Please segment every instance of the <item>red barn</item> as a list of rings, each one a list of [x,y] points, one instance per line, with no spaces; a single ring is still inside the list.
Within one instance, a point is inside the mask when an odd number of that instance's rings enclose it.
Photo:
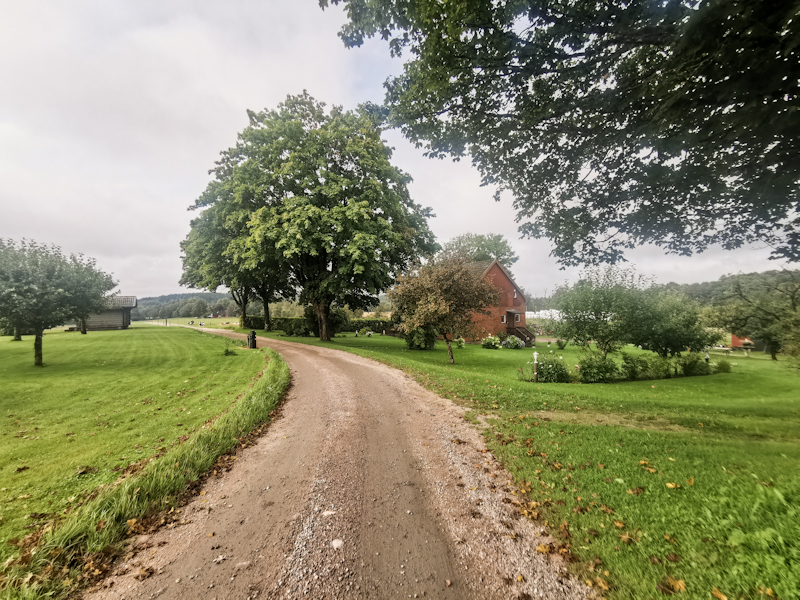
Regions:
[[[522,292],[505,268],[496,260],[470,263],[470,270],[490,281],[500,292],[500,301],[498,305],[488,308],[490,314],[475,314],[474,321],[483,336],[505,332],[515,336],[525,341],[529,345],[535,342],[535,336],[526,326],[526,301]]]

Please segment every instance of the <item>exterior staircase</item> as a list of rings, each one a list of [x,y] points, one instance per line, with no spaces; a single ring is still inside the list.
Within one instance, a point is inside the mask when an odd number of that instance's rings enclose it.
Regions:
[[[521,339],[525,342],[526,347],[532,347],[535,343],[536,337],[534,333],[530,331],[527,327],[510,327],[506,330],[510,335],[514,335]]]

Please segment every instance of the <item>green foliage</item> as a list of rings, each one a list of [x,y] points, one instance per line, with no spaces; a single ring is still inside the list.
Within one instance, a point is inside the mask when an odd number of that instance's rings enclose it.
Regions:
[[[99,270],[94,259],[78,255],[65,256],[57,246],[48,246],[25,240],[18,243],[0,238],[0,325],[20,331],[32,331],[36,337],[34,348],[34,364],[42,367],[42,338],[44,330],[61,325],[70,320],[84,320],[105,310],[107,295],[116,285],[111,275]]]
[[[355,47],[373,35],[388,40],[392,55],[407,58],[403,72],[386,82],[389,122],[433,156],[470,156],[484,180],[512,193],[523,233],[537,237],[548,236],[555,242],[554,255],[565,264],[618,260],[625,250],[650,241],[672,253],[689,254],[717,242],[730,249],[752,242],[768,243],[776,257],[799,258],[797,212],[800,149],[798,95],[800,25],[795,1],[734,0],[653,2],[649,0],[534,2],[355,0],[320,0],[345,5],[349,19],[340,34],[346,45]]]
[[[561,350],[565,349],[568,344],[568,340],[558,339],[555,342],[558,349]]]
[[[720,359],[711,364],[714,373],[730,373],[732,368],[730,361],[724,359]]]
[[[588,270],[574,286],[560,288],[556,294],[556,304],[561,313],[562,323],[558,333],[571,340],[579,346],[588,347],[590,341],[594,341],[600,351],[605,355],[618,349],[627,342],[630,335],[631,323],[638,321],[637,316],[642,311],[644,279],[631,269],[620,269],[610,267],[603,269]]]
[[[436,339],[438,336],[438,332],[433,326],[427,325],[405,332],[404,337],[407,347],[412,350],[432,350],[435,346]]]
[[[508,335],[501,343],[502,347],[508,349],[520,349],[525,348],[525,342],[519,338],[513,335]]]
[[[646,379],[667,379],[673,377],[675,374],[675,367],[673,361],[668,358],[657,355],[649,355],[647,358],[647,374]]]
[[[700,320],[701,310],[699,305],[677,292],[669,292],[650,289],[642,294],[640,311],[627,325],[629,333],[627,341],[644,349],[653,351],[664,357],[676,355],[687,350],[698,352],[717,343],[720,339],[719,331],[704,327]]]
[[[502,344],[501,340],[498,336],[491,335],[484,337],[481,341],[481,346],[486,349],[500,349]]]
[[[462,257],[443,254],[430,260],[415,271],[399,277],[395,286],[389,293],[394,306],[393,318],[400,319],[399,330],[405,332],[427,326],[434,328],[445,338],[450,363],[454,362],[451,345],[449,339],[456,335],[463,335],[474,331],[474,314],[487,314],[487,307],[499,303],[499,292],[491,283],[470,269],[468,261]]]
[[[323,104],[304,94],[290,97],[275,110],[249,113],[250,125],[241,133],[236,147],[223,153],[216,172],[218,181],[231,181],[237,195],[249,201],[248,228],[244,254],[248,266],[274,248],[299,293],[298,302],[314,307],[319,324],[320,339],[329,340],[332,332],[329,321],[332,304],[364,309],[377,303],[377,293],[393,283],[396,273],[408,267],[420,253],[434,252],[438,247],[426,223],[430,212],[411,201],[407,188],[408,176],[390,164],[391,149],[383,142],[373,119],[366,113],[346,112],[336,106],[326,113]]]
[[[624,375],[625,379],[634,381],[647,375],[648,369],[648,361],[646,356],[638,355],[633,355],[622,351],[621,356],[623,363],[621,367],[621,370]]]
[[[594,353],[587,353],[579,360],[579,372],[581,383],[611,383],[620,376],[620,371],[616,362],[609,357]]]
[[[281,328],[286,336],[291,336],[304,337],[310,335],[308,325],[308,321],[304,318],[300,319],[282,319]]]
[[[703,355],[695,352],[689,352],[674,358],[678,367],[684,376],[691,376],[710,375],[712,371],[710,364],[704,360]]]
[[[707,314],[708,319],[711,324],[722,327],[741,337],[750,337],[765,343],[773,359],[777,359],[777,355],[783,346],[788,345],[791,351],[797,348],[796,340],[800,339],[800,270],[784,270],[735,276],[725,280],[726,286],[718,292],[716,299],[718,306]]]
[[[349,313],[346,309],[338,306],[330,307],[328,315],[328,327],[331,335],[345,331],[351,330],[351,325]],[[319,337],[321,324],[317,316],[313,307],[306,306],[304,312],[304,317],[307,330],[315,336]]]
[[[463,349],[466,344],[466,340],[462,337],[460,337],[453,340],[455,342],[458,349]]]
[[[497,234],[481,234],[465,233],[450,240],[443,246],[442,253],[461,256],[470,261],[476,262],[497,259],[510,273],[510,268],[519,258],[503,235]]]
[[[571,375],[569,369],[562,358],[546,355],[540,355],[538,363],[536,367],[537,370],[536,377],[539,383],[571,383]],[[520,368],[517,374],[518,379],[523,381],[530,382],[534,382],[534,361],[530,361]]]

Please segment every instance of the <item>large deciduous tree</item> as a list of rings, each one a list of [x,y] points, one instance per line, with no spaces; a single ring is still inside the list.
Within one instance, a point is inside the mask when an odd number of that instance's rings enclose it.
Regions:
[[[446,344],[450,363],[455,363],[450,340],[455,336],[467,334],[474,329],[473,317],[477,313],[488,314],[487,308],[500,302],[500,292],[487,280],[469,268],[469,259],[445,254],[420,267],[414,272],[399,277],[395,286],[389,293],[393,306],[393,315],[400,318],[400,329],[408,335],[417,329],[435,328],[443,337]]]
[[[251,124],[239,135],[238,145],[223,153],[215,171],[217,182],[226,182],[236,201],[249,207],[246,248],[238,248],[244,268],[254,268],[266,256],[275,256],[276,263],[286,269],[289,282],[299,290],[299,302],[313,307],[319,322],[320,340],[330,340],[329,317],[332,304],[364,309],[377,303],[377,296],[420,254],[433,253],[438,247],[426,223],[431,212],[412,202],[407,189],[409,177],[390,164],[391,150],[382,140],[374,118],[365,112],[347,112],[336,106],[326,113],[324,105],[305,94],[290,97],[275,110],[248,113]]]
[[[18,331],[34,331],[34,365],[43,366],[42,342],[44,330],[61,325],[70,320],[83,320],[104,310],[107,295],[116,285],[111,275],[98,270],[95,259],[73,254],[66,257],[57,246],[48,246],[25,240],[19,243],[0,238],[0,319]]]
[[[672,253],[690,254],[716,243],[730,249],[755,240],[770,244],[774,256],[800,260],[800,85],[800,19],[796,0],[621,0],[595,1],[491,0],[320,0],[320,5],[343,4],[350,19],[340,34],[347,46],[357,46],[374,34],[389,40],[392,53],[409,57],[402,74],[386,82],[390,121],[433,156],[469,154],[486,182],[511,191],[523,233],[536,237],[549,236],[555,243],[554,253],[563,264],[619,260],[627,248],[649,241]]]

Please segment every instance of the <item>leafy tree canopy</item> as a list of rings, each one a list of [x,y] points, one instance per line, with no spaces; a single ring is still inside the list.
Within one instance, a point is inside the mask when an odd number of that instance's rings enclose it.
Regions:
[[[224,152],[213,172],[216,178],[197,202],[196,207],[207,207],[201,219],[211,210],[212,218],[224,221],[230,239],[221,255],[231,262],[219,265],[221,271],[234,278],[246,273],[276,272],[274,279],[292,290],[288,297],[299,291],[298,300],[314,308],[320,323],[320,339],[330,340],[330,305],[366,308],[377,303],[377,295],[421,253],[433,253],[438,247],[426,223],[431,212],[412,202],[407,190],[408,176],[390,164],[391,150],[383,142],[373,117],[364,112],[347,112],[336,106],[326,113],[325,105],[304,94],[290,97],[275,110],[248,113],[250,124],[240,135],[236,146]],[[218,252],[210,250],[184,273],[201,273]],[[264,275],[254,279],[269,281]]]
[[[462,256],[472,261],[498,260],[508,270],[519,258],[503,235],[497,234],[482,234],[466,233],[452,239],[444,245],[443,252]]]
[[[392,54],[408,57],[403,74],[386,82],[390,122],[433,156],[470,154],[485,182],[512,192],[523,234],[554,240],[554,253],[563,264],[620,260],[625,250],[645,242],[655,243],[669,252],[687,255],[716,243],[730,249],[755,240],[770,244],[774,256],[800,260],[800,110],[800,17],[796,0],[629,0],[545,2],[541,0],[320,0],[320,5],[343,4],[350,19],[339,34],[348,46],[356,46],[375,34],[389,40]]]
[[[389,293],[394,308],[393,316],[400,319],[400,329],[408,335],[419,329],[436,330],[442,335],[446,343],[450,362],[454,362],[450,338],[458,334],[464,335],[474,328],[473,317],[475,313],[486,313],[486,308],[500,302],[499,291],[488,281],[468,268],[470,259],[444,253],[413,272],[399,277],[395,286]]]
[[[34,350],[34,365],[42,366],[42,340],[44,330],[61,325],[68,321],[85,319],[104,310],[107,295],[116,285],[111,275],[99,270],[94,259],[74,254],[65,256],[57,246],[49,246],[30,241],[17,242],[0,238],[0,319],[10,327],[19,330],[31,330],[35,333]]]

